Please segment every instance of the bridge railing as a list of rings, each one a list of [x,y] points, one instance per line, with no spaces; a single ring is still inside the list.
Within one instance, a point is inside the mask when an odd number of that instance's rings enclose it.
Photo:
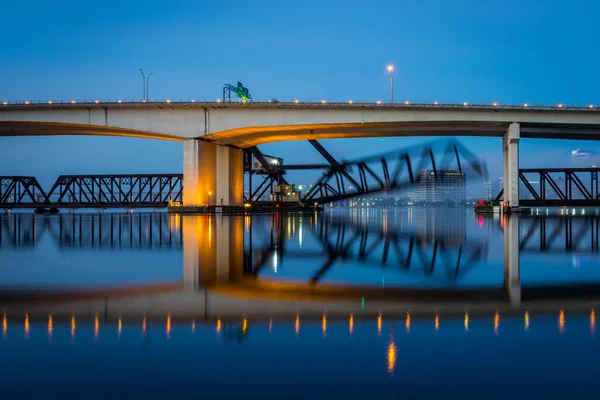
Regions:
[[[503,105],[496,103],[470,103],[466,102],[448,103],[425,101],[414,102],[408,101],[403,101],[391,103],[378,100],[355,101],[351,100],[345,101],[310,100],[304,101],[294,99],[282,101],[276,100],[263,100],[224,102],[219,98],[198,98],[176,99],[170,98],[145,100],[132,98],[110,99],[93,98],[91,99],[66,99],[30,100],[0,100],[0,107],[21,106],[49,106],[88,105],[103,104],[107,105],[130,104],[189,104],[194,103],[215,105],[224,104],[243,104],[250,107],[257,105],[261,106],[270,105],[275,106],[279,105],[286,106],[300,105],[305,106],[332,106],[339,107],[343,106],[354,107],[363,105],[368,106],[420,108],[424,107],[433,108],[458,108],[483,109],[521,110],[525,109],[540,110],[581,110],[585,111],[594,110],[600,110],[599,105],[591,104],[544,104],[534,105],[527,103],[512,105]]]

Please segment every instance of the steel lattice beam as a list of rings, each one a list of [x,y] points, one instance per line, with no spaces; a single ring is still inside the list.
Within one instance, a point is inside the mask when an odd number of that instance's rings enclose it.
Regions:
[[[166,207],[170,201],[181,201],[183,189],[183,174],[131,174],[127,175],[60,175],[49,192],[45,192],[34,177],[0,177],[0,208],[35,207],[42,206],[69,207]]]
[[[444,140],[431,143],[427,145],[398,150],[353,161],[338,162],[326,152],[322,146],[313,144],[331,165],[323,175],[303,197],[301,201],[309,203],[317,202],[322,204],[368,194],[380,192],[385,192],[408,187],[418,183],[420,169],[431,169],[437,179],[437,171],[453,169],[463,173],[465,166],[471,169],[473,174],[479,177],[487,178],[487,169],[486,164],[457,142]]]
[[[519,205],[524,206],[596,206],[600,205],[600,189],[598,179],[600,168],[538,168],[534,169],[519,169],[519,183],[523,186],[519,192]],[[495,198],[496,202],[503,198],[503,190]]]
[[[35,206],[39,204],[43,204],[46,200],[46,194],[35,177],[13,176],[2,176],[0,179],[0,206],[16,206],[25,204],[26,205]]]

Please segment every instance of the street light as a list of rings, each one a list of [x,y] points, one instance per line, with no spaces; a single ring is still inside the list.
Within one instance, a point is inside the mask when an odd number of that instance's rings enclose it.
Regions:
[[[389,72],[390,76],[390,103],[393,103],[393,82],[394,66],[390,64],[387,67],[387,71]]]
[[[143,101],[146,102],[148,101],[148,81],[151,75],[152,77],[153,73],[150,73],[146,78],[146,76],[141,68],[139,71],[141,72],[143,79]]]

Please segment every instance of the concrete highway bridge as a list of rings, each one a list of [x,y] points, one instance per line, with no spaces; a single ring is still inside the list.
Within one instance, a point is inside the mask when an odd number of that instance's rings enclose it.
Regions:
[[[187,205],[217,203],[217,198],[224,205],[242,205],[244,180],[243,150],[262,144],[280,141],[372,137],[407,136],[482,136],[503,138],[504,170],[504,199],[510,207],[519,207],[519,138],[586,139],[600,139],[600,110],[596,107],[572,108],[561,105],[553,107],[478,105],[322,103],[176,103],[171,101],[148,103],[107,103],[96,101],[82,103],[72,101],[67,103],[42,103],[0,104],[0,136],[71,135],[107,135],[183,141],[183,203]]]

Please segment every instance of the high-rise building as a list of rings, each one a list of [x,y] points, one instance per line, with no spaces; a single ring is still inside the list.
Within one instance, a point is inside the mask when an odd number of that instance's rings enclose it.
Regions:
[[[417,202],[446,202],[459,203],[466,201],[466,177],[465,173],[454,170],[437,170],[437,178],[432,170],[421,170],[418,175],[417,198]]]
[[[493,200],[495,196],[493,189],[493,183],[488,181],[484,183],[484,199],[487,201]]]
[[[501,190],[503,190],[504,186],[504,181],[503,177],[499,177],[494,181],[492,183],[492,193],[493,191],[492,200],[493,200],[497,197]]]

